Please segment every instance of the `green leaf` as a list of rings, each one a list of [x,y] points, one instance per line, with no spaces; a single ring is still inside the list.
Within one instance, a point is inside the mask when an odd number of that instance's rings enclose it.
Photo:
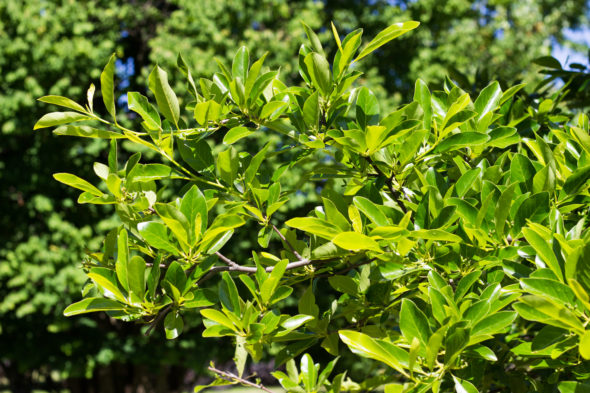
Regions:
[[[128,234],[124,228],[119,231],[117,239],[117,257],[115,267],[117,277],[119,281],[125,290],[129,292],[130,291],[129,282],[129,257]]]
[[[362,29],[357,29],[348,34],[342,43],[342,44],[335,56],[333,66],[333,70],[337,83],[345,75],[354,56],[361,44],[361,38],[363,31]]]
[[[512,203],[515,193],[517,183],[513,183],[504,190],[498,200],[494,213],[496,234],[497,234],[498,238],[503,239],[505,230],[506,222],[510,212],[510,207]]]
[[[358,91],[356,103],[356,119],[361,129],[365,129],[369,125],[374,125],[378,124],[380,110],[378,101],[374,93],[367,88],[363,86]]]
[[[74,101],[70,99],[65,97],[52,95],[48,95],[38,99],[39,101],[60,106],[75,110],[80,112],[87,113],[84,107]]]
[[[524,236],[529,243],[535,250],[537,254],[547,265],[559,279],[562,283],[564,279],[561,267],[558,260],[550,246],[539,234],[529,228],[523,228],[522,232]]]
[[[260,118],[264,120],[273,121],[280,117],[288,108],[288,103],[283,101],[270,101],[264,105],[261,111]]]
[[[115,63],[116,57],[114,53],[110,58],[108,62],[100,76],[101,86],[101,90],[103,101],[107,110],[112,116],[116,124],[116,110],[114,92],[114,83]]]
[[[510,168],[511,178],[513,182],[521,182],[526,183],[532,180],[535,174],[535,170],[530,160],[525,156],[521,154],[515,154],[512,159]]]
[[[143,300],[145,293],[145,278],[146,262],[141,256],[135,255],[129,260],[128,264],[127,277],[129,285],[129,289],[130,293],[134,293],[138,296],[140,300]]]
[[[146,97],[137,92],[128,92],[127,96],[128,98],[128,108],[133,111],[140,115],[146,124],[150,129],[155,130],[161,128],[161,120],[159,115],[155,107],[150,103]]]
[[[477,123],[481,122],[484,117],[489,113],[493,112],[497,108],[502,97],[502,91],[498,82],[494,81],[482,90],[480,94],[474,103],[475,110],[478,112]]]
[[[241,139],[255,133],[246,127],[238,126],[240,127],[235,127],[229,130],[224,137],[223,142],[225,144],[232,144]]]
[[[534,278],[524,278],[520,280],[521,287],[529,293],[547,298],[558,304],[564,304],[573,306],[575,303],[575,293],[567,286],[554,280],[545,278]]]
[[[456,206],[456,211],[458,215],[468,223],[474,226],[476,226],[478,210],[466,201],[458,198],[450,198],[445,202],[451,206]]]
[[[300,366],[301,372],[300,376],[307,392],[312,392],[316,391],[317,373],[317,369],[313,362],[312,357],[308,354],[304,354],[301,359],[301,364]]]
[[[117,301],[125,303],[126,301],[125,297],[119,288],[117,282],[116,274],[110,269],[99,267],[95,267],[87,274],[89,278],[93,280],[96,284],[105,290],[109,292],[114,296]],[[105,296],[110,296],[106,293]]]
[[[408,237],[415,239],[420,239],[440,241],[460,242],[463,240],[458,236],[450,233],[443,230],[435,229],[422,229],[409,232]]]
[[[340,330],[339,335],[341,339],[354,353],[363,357],[369,358],[380,361],[391,367],[404,375],[408,376],[404,369],[409,368],[409,354],[404,350],[392,344],[382,340],[376,340],[365,334],[360,332],[349,330]]]
[[[188,140],[178,139],[177,142],[180,155],[185,162],[193,169],[198,172],[211,169],[214,164],[214,161],[211,148],[205,139],[196,140]]]
[[[476,387],[470,382],[465,380],[462,380],[453,376],[453,378],[455,385],[455,389],[456,393],[478,393],[478,391]]]
[[[93,312],[102,311],[121,311],[126,309],[121,303],[110,299],[100,298],[86,298],[67,307],[64,311],[64,316],[70,316]]]
[[[300,230],[306,232],[313,234],[326,239],[331,240],[337,235],[341,232],[339,228],[333,224],[321,219],[313,217],[299,217],[288,220],[285,224],[286,225]]]
[[[580,337],[579,350],[581,356],[586,360],[590,360],[590,331],[585,331],[583,335]]]
[[[169,85],[167,73],[158,66],[155,66],[149,76],[149,88],[155,96],[158,107],[166,119],[178,128],[178,122],[180,115],[180,110],[177,96]]]
[[[314,294],[313,293],[313,289],[310,285],[301,296],[298,303],[298,310],[299,314],[303,314],[312,316],[317,319],[319,312],[319,308],[316,303]]]
[[[239,166],[239,160],[237,151],[232,146],[230,148],[219,153],[217,157],[217,169],[219,173],[219,177],[225,182],[230,185],[232,185],[236,179]]]
[[[224,326],[233,331],[237,331],[237,330],[233,323],[226,315],[219,311],[214,309],[201,309],[200,312],[202,316],[215,322],[223,326]]]
[[[467,274],[463,277],[461,279],[457,285],[455,292],[454,299],[456,303],[459,303],[462,298],[466,295],[469,290],[475,283],[479,278],[482,272],[480,270],[476,270]]]
[[[581,168],[578,168],[567,178],[563,187],[564,191],[569,195],[577,193],[580,189],[590,178],[590,164]]]
[[[208,217],[207,202],[203,194],[195,184],[184,195],[181,201],[180,210],[186,218],[191,229],[195,233],[204,233],[208,225]],[[200,222],[200,226],[196,227],[195,226],[197,222]]]
[[[301,22],[301,23],[303,27],[311,45],[314,51],[318,53],[319,54],[324,55],[323,47],[322,46],[318,36],[315,33],[309,26],[302,21]]]
[[[484,144],[489,138],[487,134],[480,133],[476,132],[461,132],[444,139],[441,143],[438,144],[434,150],[434,153],[440,153],[447,152],[460,149],[462,148],[476,146]]]
[[[136,164],[127,176],[128,180],[131,179],[135,182],[150,182],[155,180],[184,178],[184,176],[180,174],[167,165],[161,164]]]
[[[561,70],[562,68],[561,64],[560,63],[556,58],[549,56],[543,56],[532,60],[533,63],[541,66],[544,67],[552,69]]]
[[[346,250],[357,251],[367,250],[371,251],[382,252],[382,251],[377,242],[371,238],[365,235],[355,232],[344,232],[340,233],[332,239],[332,242],[338,246]]]
[[[328,97],[332,90],[332,78],[330,70],[330,66],[325,57],[318,53],[312,52],[306,56],[304,61],[310,73],[311,80],[313,84],[323,97]]]
[[[183,321],[181,316],[174,312],[169,312],[166,316],[164,320],[164,325],[166,338],[170,340],[170,339],[174,339],[178,337],[182,333],[184,325]]]
[[[451,326],[455,329],[452,333],[448,332],[445,342],[445,364],[449,364],[453,362],[469,342],[469,329],[461,328],[454,328],[457,325]]]
[[[66,124],[90,119],[90,117],[80,113],[76,112],[52,112],[45,115],[38,120],[33,129],[36,130],[42,128],[52,127],[58,125]]]
[[[425,350],[432,333],[429,326],[428,321],[425,315],[414,302],[406,298],[405,297],[402,301],[399,326],[404,337],[410,344],[415,336],[418,339]]]
[[[533,193],[536,193],[544,191],[552,192],[555,188],[555,172],[550,166],[546,166],[539,170],[533,178]]]
[[[414,97],[413,99],[419,103],[422,108],[423,112],[423,128],[426,130],[430,130],[431,124],[432,114],[432,110],[431,95],[428,87],[426,83],[421,79],[417,79],[415,84]]]
[[[271,82],[277,77],[278,73],[277,71],[270,71],[266,73],[259,76],[254,83],[250,94],[249,98],[248,98],[250,102],[254,103],[264,91]]]
[[[514,221],[514,226],[512,230],[513,236],[514,237],[519,234],[522,228],[528,219],[534,223],[541,223],[545,220],[549,213],[549,194],[546,192],[542,192],[533,195],[524,200],[520,205],[515,214]]]
[[[402,23],[396,23],[391,25],[382,31],[372,40],[369,43],[361,52],[355,60],[355,62],[360,60],[388,42],[418,27],[420,23],[415,21],[410,21]]]
[[[383,212],[379,209],[377,205],[368,199],[363,197],[358,196],[353,198],[353,202],[356,207],[373,223],[378,226],[386,226],[390,225],[389,221]]]
[[[240,299],[238,291],[234,281],[231,276],[228,272],[222,272],[222,280],[219,287],[219,298],[224,307],[235,315],[240,316],[241,314]]]
[[[559,383],[558,388],[560,393],[590,393],[590,384],[581,382],[569,381],[564,381]]]
[[[585,330],[579,319],[569,310],[562,305],[558,305],[538,296],[528,295],[519,298],[519,302],[512,304],[513,308],[518,312],[520,316],[526,319],[540,322],[567,329],[574,330],[579,334],[583,334]]]
[[[335,276],[330,276],[328,279],[329,284],[336,290],[340,292],[348,294],[352,296],[358,296],[358,284],[352,277],[340,275]]]
[[[66,173],[57,173],[53,175],[56,180],[71,187],[85,191],[90,193],[95,196],[100,197],[104,194],[101,191],[91,184],[85,180],[78,177],[72,174]]]
[[[464,173],[457,181],[455,187],[456,192],[459,197],[463,197],[471,188],[481,172],[481,168],[477,167]]]
[[[320,111],[319,100],[319,93],[315,92],[308,97],[304,104],[303,109],[303,117],[304,121],[308,127],[315,130],[319,130]]]
[[[281,325],[284,328],[290,331],[291,331],[297,328],[314,319],[314,317],[310,315],[299,314],[291,317],[282,322]]]
[[[268,277],[262,284],[260,290],[260,295],[263,303],[266,304],[271,298],[279,285],[280,281],[283,276],[285,272],[286,267],[289,261],[285,259],[277,263]]]
[[[507,311],[502,311],[489,315],[481,320],[472,328],[471,333],[472,336],[483,335],[494,335],[504,331],[508,326],[510,326],[517,316],[517,312]]]
[[[220,116],[221,107],[216,101],[210,100],[211,101],[201,102],[196,105],[194,109],[194,117],[198,124],[202,125],[206,127],[210,121],[214,122],[218,120]]]
[[[232,64],[232,76],[235,78],[241,78],[241,80],[245,82],[247,80],[249,65],[249,54],[248,50],[245,46],[241,46],[238,50],[235,55]]]
[[[254,179],[257,173],[260,166],[266,157],[267,152],[270,147],[270,141],[252,158],[249,165],[244,174],[244,179],[246,183],[251,183]]]
[[[96,129],[88,126],[79,126],[65,125],[67,126],[62,126],[54,130],[52,134],[63,136],[71,136],[91,138],[106,139],[120,139],[126,137],[122,134],[115,132]]]
[[[151,221],[149,222],[143,222],[138,225],[138,230],[141,235],[147,243],[151,246],[161,250],[166,251],[175,255],[179,255],[179,251],[175,245],[169,240],[166,227],[164,224],[157,222]]]

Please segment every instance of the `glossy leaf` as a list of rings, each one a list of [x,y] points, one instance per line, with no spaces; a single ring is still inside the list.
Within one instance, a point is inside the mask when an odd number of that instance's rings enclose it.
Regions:
[[[167,120],[178,127],[178,122],[180,115],[180,110],[177,96],[176,95],[168,83],[168,76],[166,72],[158,66],[155,66],[149,76],[149,87],[155,97],[159,109]]]
[[[121,311],[125,309],[123,305],[116,301],[108,299],[102,298],[86,298],[69,306],[64,310],[64,316],[70,316],[93,312],[104,311]]]
[[[116,57],[114,53],[109,59],[108,63],[104,68],[100,76],[101,86],[101,91],[104,104],[109,114],[114,118],[116,123],[116,110],[114,92],[114,85],[115,63]]]
[[[418,27],[420,23],[413,21],[408,22],[400,23],[393,24],[379,33],[374,39],[370,41],[368,45],[363,49],[355,60],[356,61],[360,60],[388,42]]]
[[[57,173],[53,175],[56,180],[71,187],[75,188],[91,193],[91,194],[99,197],[104,194],[94,186],[88,182],[72,174],[64,173]]]
[[[342,232],[335,236],[332,240],[333,243],[342,248],[347,250],[356,251],[361,251],[366,250],[379,252],[382,251],[377,242],[371,238],[362,234],[355,232]]]
[[[414,337],[417,338],[425,349],[432,333],[425,315],[414,302],[408,299],[403,299],[400,314],[400,330],[407,341],[411,343]]]

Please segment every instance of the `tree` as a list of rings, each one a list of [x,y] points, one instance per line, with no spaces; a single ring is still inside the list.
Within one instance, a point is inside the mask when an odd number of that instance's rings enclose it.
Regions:
[[[6,137],[0,149],[1,200],[6,208],[1,219],[0,273],[1,373],[10,375],[11,390],[32,389],[32,374],[49,381],[54,374],[85,391],[97,380],[106,381],[105,375],[127,370],[111,379],[121,386],[145,378],[137,363],[151,362],[162,380],[167,369],[156,365],[155,351],[170,364],[198,369],[203,365],[198,351],[183,351],[194,358],[172,359],[176,348],[198,345],[191,340],[171,342],[156,349],[157,339],[148,344],[131,325],[119,326],[115,332],[105,316],[65,320],[60,314],[65,304],[80,298],[79,288],[86,276],[72,266],[83,258],[85,245],[96,249],[100,233],[119,224],[105,207],[88,208],[82,216],[74,206],[75,194],[51,181],[50,174],[57,171],[74,171],[83,178],[92,177],[91,163],[107,159],[102,140],[88,144],[74,138],[60,140],[50,133],[30,133],[31,126],[50,106],[36,102],[34,98],[44,94],[56,94],[82,100],[89,82],[98,80],[101,66],[112,52],[118,53],[116,98],[132,90],[148,95],[146,80],[151,63],[158,62],[168,70],[176,63],[177,51],[182,52],[195,75],[211,76],[217,69],[214,55],[228,67],[237,48],[246,44],[256,58],[266,50],[272,50],[265,63],[275,69],[281,68],[281,78],[288,83],[300,83],[296,54],[305,33],[298,19],[304,20],[317,31],[327,53],[332,57],[336,48],[329,25],[332,19],[341,32],[347,33],[362,25],[366,36],[374,36],[392,21],[421,20],[422,28],[379,49],[378,53],[359,64],[364,83],[377,95],[383,114],[400,103],[411,100],[414,78],[421,77],[438,90],[450,66],[468,76],[464,77],[453,71],[454,81],[475,97],[491,77],[474,71],[490,64],[489,73],[507,80],[518,79],[532,57],[549,53],[552,36],[559,41],[561,29],[583,23],[588,6],[582,1],[491,2],[359,1],[349,2],[275,1],[259,2],[229,1],[183,1],[117,2],[110,0],[95,0],[83,2],[26,0],[0,3],[0,71],[3,76],[0,91],[0,129]],[[308,208],[322,202],[309,182],[301,192],[290,197],[288,211],[304,214]],[[249,250],[257,235],[242,230],[232,245],[236,251]],[[184,89],[171,73],[171,81],[181,100],[188,95]],[[87,336],[77,337],[80,326],[96,326],[96,331],[84,330]],[[254,135],[249,140],[261,147],[267,141]],[[297,176],[283,180],[285,187],[294,187]],[[535,79],[532,73],[523,73],[522,79]],[[117,104],[121,112],[125,105],[122,99]],[[118,119],[128,125],[124,115]]]
[[[236,373],[209,367],[220,378],[214,381],[258,385],[242,376],[246,363],[270,353],[278,366],[286,363],[286,370],[273,373],[286,390],[297,392],[370,390],[382,387],[391,392],[490,391],[577,391],[588,387],[583,382],[590,355],[585,325],[590,311],[588,273],[590,241],[587,221],[590,141],[588,116],[573,114],[559,104],[560,91],[539,103],[522,94],[523,84],[502,90],[498,82],[490,82],[475,99],[447,78],[442,91],[431,91],[423,80],[416,81],[412,102],[386,114],[381,112],[379,100],[368,87],[354,84],[361,76],[354,66],[395,38],[416,29],[418,22],[394,23],[362,45],[362,30],[355,30],[342,37],[331,27],[338,50],[334,57],[327,57],[318,36],[304,23],[309,42],[301,47],[297,63],[304,86],[289,86],[279,79],[279,73],[264,67],[265,56],[251,63],[248,48],[239,48],[230,67],[222,66],[212,79],[196,78],[181,56],[177,62],[194,100],[180,104],[163,68],[154,67],[147,81],[158,108],[139,92],[129,92],[126,101],[142,122],[136,131],[118,121],[114,90],[114,56],[101,73],[101,94],[110,120],[95,112],[92,86],[85,106],[63,97],[47,96],[40,99],[68,110],[46,114],[36,124],[35,129],[58,126],[54,134],[110,140],[108,162],[93,165],[100,187],[71,173],[57,173],[55,179],[80,191],[79,204],[113,205],[123,224],[107,233],[101,250],[90,251],[83,266],[92,284],[84,299],[67,307],[65,315],[105,312],[113,318],[145,323],[147,332],[162,324],[168,339],[177,338],[198,309],[204,325],[203,336],[234,338]],[[290,197],[302,191],[301,184],[312,184],[322,202],[309,212],[288,211]],[[231,242],[239,232],[257,233],[257,244],[244,254]],[[117,157],[121,140],[141,149],[122,163]],[[294,360],[306,351],[333,358],[323,369],[306,353],[301,356],[299,371]],[[262,148],[252,151],[251,138],[274,134]],[[141,162],[146,152],[161,156],[168,164]],[[370,367],[355,369],[356,355],[373,360]],[[208,143],[221,138],[222,146]],[[346,371],[330,377],[333,370]]]

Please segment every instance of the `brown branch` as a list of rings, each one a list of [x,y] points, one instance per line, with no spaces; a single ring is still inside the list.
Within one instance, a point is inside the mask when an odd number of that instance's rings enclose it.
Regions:
[[[278,235],[282,241],[286,244],[291,251],[297,258],[297,259],[301,261],[305,259],[297,252],[293,246],[280,231],[275,225],[272,225],[273,229]]]
[[[148,328],[144,334],[146,335],[144,336],[149,336],[154,328],[155,328],[162,318],[169,312],[171,307],[172,307],[172,304],[170,304],[164,308],[160,310],[155,318],[150,324]]]
[[[235,381],[243,385],[248,386],[255,388],[260,389],[268,393],[274,393],[273,391],[265,387],[264,385],[255,383],[242,378],[232,373],[226,371],[222,371],[217,369],[213,366],[209,366],[208,369],[218,375],[222,378],[231,382]]]

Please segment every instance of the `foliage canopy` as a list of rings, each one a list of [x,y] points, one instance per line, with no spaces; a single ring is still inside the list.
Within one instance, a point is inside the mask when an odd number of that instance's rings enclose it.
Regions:
[[[432,91],[423,80],[416,81],[413,101],[389,113],[382,113],[378,99],[368,87],[355,85],[361,75],[355,65],[384,44],[419,26],[413,21],[393,24],[364,44],[360,28],[342,37],[331,26],[338,49],[330,62],[315,31],[304,25],[308,40],[299,50],[298,71],[305,84],[290,86],[281,81],[279,71],[264,68],[265,55],[253,62],[246,47],[239,48],[230,67],[224,66],[210,79],[196,77],[180,55],[177,62],[194,100],[181,103],[162,68],[155,66],[147,80],[152,100],[137,92],[127,93],[128,109],[137,114],[142,127],[134,131],[118,121],[114,90],[114,56],[100,75],[100,90],[109,120],[94,112],[94,84],[88,91],[88,103],[83,106],[65,97],[45,96],[41,100],[67,109],[41,117],[34,128],[56,127],[54,134],[111,140],[108,162],[93,164],[99,186],[70,173],[54,174],[56,180],[81,191],[78,203],[114,206],[122,224],[107,233],[101,250],[89,253],[84,265],[89,280],[83,300],[67,307],[66,316],[101,311],[115,318],[148,323],[148,332],[161,322],[170,340],[183,333],[184,319],[194,317],[197,308],[204,326],[203,337],[234,337],[237,375],[212,368],[221,377],[246,384],[242,374],[249,357],[256,362],[268,353],[287,370],[273,373],[283,387],[292,392],[371,390],[384,386],[387,392],[485,392],[506,389],[516,392],[588,389],[590,334],[586,330],[590,308],[590,238],[587,221],[590,171],[590,141],[588,117],[564,112],[559,105],[563,92],[533,105],[520,96],[522,84],[504,90],[494,81],[473,98],[448,78],[442,91]],[[316,193],[318,204],[311,212],[299,212],[291,201],[300,193]],[[257,247],[244,252],[231,239],[242,230],[256,235]],[[356,355],[374,360],[375,368],[347,373]],[[319,346],[334,359],[322,368],[307,354]],[[136,144],[138,151],[123,163],[118,158],[118,142]],[[160,155],[166,163],[142,162],[142,155]],[[222,147],[208,143],[220,139]],[[345,371],[331,377],[344,364]]]

